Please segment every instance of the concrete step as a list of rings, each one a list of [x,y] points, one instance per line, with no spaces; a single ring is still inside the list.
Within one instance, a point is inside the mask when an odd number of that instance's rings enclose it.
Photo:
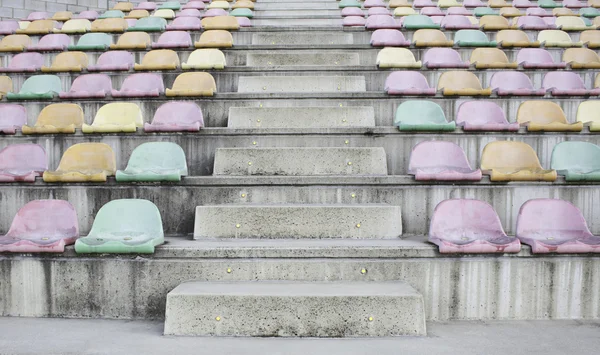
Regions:
[[[238,93],[298,93],[351,92],[366,92],[366,81],[364,76],[251,76],[240,76],[238,83]]]
[[[289,10],[302,9],[313,10],[313,14],[318,14],[320,10],[336,10],[341,11],[339,4],[335,1],[329,1],[313,2],[291,1],[281,2],[267,3],[263,3],[259,1],[255,5],[254,10]]]
[[[346,127],[375,127],[374,112],[372,107],[359,106],[355,107],[345,107],[333,106],[331,107],[289,107],[267,108],[245,107],[231,107],[229,110],[228,122],[227,127],[232,128],[323,128]]]
[[[251,44],[256,45],[278,45],[282,44],[289,45],[308,45],[313,44],[320,45],[335,44],[339,45],[342,44],[349,45],[355,43],[353,33],[335,32],[312,32],[305,31],[301,32],[273,32],[253,33],[252,36]]]
[[[401,210],[399,206],[383,204],[324,205],[318,204],[311,205],[307,204],[232,204],[228,205],[211,205],[197,206],[195,218],[194,239],[215,238],[265,238],[269,239],[282,238],[341,238],[364,239],[397,238],[402,234]]]
[[[291,175],[300,176],[323,175],[363,175],[378,176],[387,175],[387,162],[385,150],[379,147],[365,148],[331,147],[314,147],[258,148],[252,147],[250,148],[217,148],[215,154],[213,175]]]
[[[265,7],[265,10],[254,10],[254,18],[282,17],[309,16],[336,16],[341,17],[341,9],[321,9],[317,10],[313,9],[273,9]]]
[[[313,27],[317,26],[341,28],[342,24],[342,20],[340,16],[340,18],[326,18],[322,19],[316,18],[277,18],[257,19],[253,19],[251,23],[255,26],[276,27],[286,27],[290,26],[305,27]]]
[[[324,53],[319,51],[295,52],[285,52],[256,53],[247,53],[246,66],[259,67],[286,66],[322,66],[360,66],[359,53],[337,52],[328,52]]]
[[[373,337],[406,335],[426,336],[425,315],[422,295],[405,282],[332,282],[328,283],[306,282],[196,282],[182,283],[167,295],[165,335],[226,336],[283,337]]]

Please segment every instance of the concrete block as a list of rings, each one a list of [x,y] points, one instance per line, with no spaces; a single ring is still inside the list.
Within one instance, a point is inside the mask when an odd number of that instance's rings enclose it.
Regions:
[[[14,20],[15,19],[23,19],[27,17],[29,13],[33,12],[32,11],[18,8],[14,8],[13,11]]]
[[[216,150],[213,175],[295,175],[299,176],[322,175],[387,175],[387,169],[386,155],[383,148],[339,148],[335,147],[321,148],[284,148],[220,148]]]
[[[47,3],[46,4],[46,9],[47,11],[52,13],[55,12],[63,11],[67,11],[67,6],[66,4],[54,3],[49,2]]]
[[[332,30],[335,30],[342,26],[342,19],[336,16],[331,18],[316,18],[312,17],[302,18],[254,18],[252,21],[253,26],[261,26],[284,27],[331,27]]]
[[[355,52],[353,53],[345,52],[319,51],[297,52],[273,51],[269,53],[249,53],[247,56],[247,66],[261,67],[284,66],[346,66],[355,66],[359,65],[359,54]]]
[[[45,11],[46,9],[46,3],[45,1],[31,0],[25,0],[25,9],[36,11]]]
[[[370,337],[412,335],[426,335],[425,316],[422,295],[404,282],[333,282],[329,283],[307,282],[188,282],[179,285],[167,295],[165,335],[232,336],[281,337]]]
[[[78,0],[57,0],[58,3],[74,5],[76,5]]]
[[[12,19],[13,17],[13,9],[6,7],[1,7],[0,10],[0,18],[5,19]]]
[[[23,0],[3,0],[2,3],[2,7],[5,8],[10,7],[8,8],[23,9],[24,7],[25,1]]]
[[[299,93],[303,92],[308,93],[316,93],[357,92],[366,92],[366,84],[364,76],[257,76],[253,77],[241,76],[238,83],[238,92],[243,93]]]
[[[70,3],[67,7],[68,11],[77,12],[79,12],[84,11],[88,9],[88,7],[75,5],[70,5]]]
[[[97,0],[97,7],[100,8],[104,9],[108,9],[108,1],[106,0]],[[138,3],[140,2],[135,2]]]
[[[322,45],[333,44],[338,45],[353,44],[354,42],[353,33],[333,32],[270,32],[256,33],[252,34],[252,44],[257,45]]]
[[[328,2],[299,2],[301,1],[293,2],[284,1],[282,2],[265,4],[261,3],[257,3],[255,6],[255,10],[284,10],[303,9],[307,9],[316,10],[312,13],[318,13],[318,10],[323,10],[328,9],[335,10],[335,9],[339,10],[339,6],[337,2],[332,1]]]
[[[364,239],[398,238],[402,233],[401,207],[384,204],[329,205],[289,204],[254,205],[246,204],[232,205],[208,205],[196,207],[194,239],[207,238],[341,238]]]
[[[228,124],[228,128],[318,128],[351,127],[375,127],[374,112],[373,107],[362,106],[348,107],[331,106],[329,107],[270,107],[266,108],[246,107],[230,107],[229,111]]]
[[[304,9],[300,10],[254,10],[254,16],[262,18],[275,17],[287,17],[291,18],[296,17],[300,17],[315,16],[315,11],[308,9]],[[318,10],[318,16],[340,16],[340,9],[331,9],[329,10]]]

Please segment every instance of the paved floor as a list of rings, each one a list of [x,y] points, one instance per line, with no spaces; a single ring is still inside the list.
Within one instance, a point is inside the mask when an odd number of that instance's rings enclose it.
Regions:
[[[362,339],[302,339],[268,338],[212,338],[162,337],[162,322],[112,320],[17,318],[0,317],[0,354],[42,354],[46,355],[57,354],[65,355],[78,354],[144,355],[165,354],[174,355],[197,354],[284,354],[288,355],[341,354],[368,354],[372,355],[391,354],[458,354],[462,355],[473,354],[491,355],[500,354],[542,354],[546,355],[559,354],[597,354],[600,347],[600,321],[516,321],[428,323],[428,337],[417,337]]]

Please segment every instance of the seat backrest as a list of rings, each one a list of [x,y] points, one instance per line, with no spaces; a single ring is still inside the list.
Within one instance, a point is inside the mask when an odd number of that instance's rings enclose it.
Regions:
[[[416,15],[410,15],[403,18],[403,23],[404,27],[423,27],[435,25],[434,24],[430,17],[423,15],[418,15],[414,14]]]
[[[557,7],[552,9],[552,14],[557,17],[557,19],[561,17],[573,17],[577,16],[571,9],[564,7]]]
[[[562,60],[567,63],[596,63],[600,62],[600,59],[595,51],[587,48],[567,48],[563,53]]]
[[[57,171],[76,171],[83,172],[91,170],[99,170],[107,172],[108,175],[113,175],[116,171],[116,162],[115,155],[111,147],[103,143],[79,143],[69,147],[64,153],[60,161]]]
[[[207,48],[203,49],[197,49],[191,53],[186,64],[196,66],[208,65],[221,64],[225,67],[226,61],[225,56],[223,52],[218,49],[214,48]]]
[[[5,20],[7,21],[0,21],[0,33],[3,34],[10,34],[14,33],[18,28],[19,30],[19,25],[17,21]]]
[[[394,11],[393,15],[398,17],[405,16],[406,16],[418,14],[417,13],[412,7],[397,7]]]
[[[206,11],[203,16],[204,18],[209,17],[224,16],[228,16],[229,14],[226,10],[219,8],[213,8]]]
[[[499,15],[503,16],[507,18],[512,17],[517,17],[525,15],[518,8],[510,6],[506,7],[502,7],[499,12]]]
[[[134,58],[132,53],[125,51],[109,51],[100,55],[97,61],[97,65],[105,65],[126,64],[130,64],[132,67],[134,63]]]
[[[165,19],[161,17],[150,16],[148,17],[142,18],[137,21],[135,27],[154,28],[165,30],[167,23],[166,19]]]
[[[426,79],[423,74],[417,71],[394,71],[386,78],[385,85],[385,90],[387,91],[392,88],[397,90],[410,89],[414,88],[419,89],[430,89],[429,85]]]
[[[188,46],[192,46],[192,41],[191,37],[189,33],[185,31],[168,31],[163,33],[162,33],[158,39],[157,43],[160,44],[179,43],[183,44],[184,43],[188,44]]]
[[[19,127],[27,123],[27,114],[26,110],[23,106],[15,104],[0,104],[0,127],[13,126],[17,126]]]
[[[79,13],[75,18],[87,19],[92,21],[97,19],[99,15],[97,11],[93,10],[87,10]]]
[[[183,9],[196,9],[201,10],[205,9],[206,5],[205,5],[204,1],[194,0],[195,1],[190,1],[186,3],[183,7]]]
[[[568,71],[558,71],[554,72],[549,72],[543,77],[542,87],[546,89],[554,88],[561,89],[586,89],[585,85],[581,77],[577,73]]]
[[[118,10],[126,12],[132,11],[134,7],[133,3],[129,2],[117,2],[112,9],[113,10]]]
[[[473,11],[474,16],[481,17],[485,16],[486,15],[496,15],[496,11],[493,9],[489,7],[485,6],[479,6],[481,7],[476,7]]]
[[[134,8],[137,9],[141,9],[145,10],[152,11],[156,9],[158,5],[154,2],[141,2]]]
[[[521,169],[541,169],[541,165],[535,152],[532,147],[525,143],[514,141],[495,141],[485,145],[481,158],[481,170],[504,169],[512,169],[516,170]]]
[[[175,16],[175,14],[173,10],[169,9],[158,9],[154,11],[151,17],[155,17],[165,19],[173,19]]]
[[[200,27],[201,25],[201,21],[199,18],[193,17],[176,17],[171,23],[172,26],[177,26],[196,27]]]
[[[488,27],[493,28],[509,28],[510,26],[509,22],[508,21],[505,17],[498,15],[484,15],[486,16],[482,16],[479,20],[479,23],[480,27],[484,28]]]
[[[52,104],[45,107],[38,116],[35,126],[42,126],[49,125],[57,127],[64,127],[73,124],[77,128],[81,128],[84,121],[84,114],[82,109],[78,104],[64,103],[59,103],[57,104]]]
[[[216,93],[216,83],[212,75],[206,72],[186,72],[188,73],[183,73],[177,76],[173,84],[173,90],[191,90],[206,91],[211,90]]]
[[[5,94],[9,92],[12,92],[13,88],[12,80],[10,77],[6,76],[0,76],[0,93]]]
[[[600,124],[600,100],[589,100],[580,103],[577,110],[576,121],[585,123],[590,122]]]
[[[443,141],[425,141],[419,143],[413,147],[410,157],[408,172],[410,174],[415,174],[419,169],[436,168],[443,167],[457,169],[461,169],[472,170],[467,160],[467,158],[462,148],[455,143]]]
[[[455,33],[454,40],[455,44],[460,45],[461,42],[469,43],[476,42],[490,42],[486,35],[482,31],[476,30],[471,30],[467,29],[465,30],[460,30]]]
[[[112,82],[109,76],[105,74],[86,74],[76,77],[71,86],[70,92],[94,92],[105,91],[106,93],[110,93],[112,89]]]
[[[476,125],[483,124],[508,124],[504,111],[498,104],[492,101],[475,100],[473,101],[466,101],[459,105],[456,116],[456,124],[459,125],[463,123],[468,123]]]
[[[122,31],[128,28],[128,22],[123,18],[110,18],[106,19],[98,19],[92,22],[91,30],[95,32],[103,32]]]
[[[42,172],[48,169],[46,152],[40,145],[28,143],[22,144],[12,144],[7,146],[0,151],[0,169],[5,170],[29,171]]]
[[[517,63],[520,64],[524,63],[539,64],[552,63],[554,62],[551,54],[547,50],[540,48],[523,48],[518,51],[517,56]]]
[[[126,18],[133,19],[139,19],[147,17],[151,16],[150,15],[148,11],[143,9],[139,9],[129,12],[126,16]]]
[[[505,63],[505,64],[509,63],[508,57],[506,55],[503,51],[497,48],[475,48],[471,54],[470,61],[472,63],[481,63],[485,64],[500,63]]]
[[[551,101],[535,100],[531,100],[521,103],[517,112],[517,122],[522,124],[524,123],[531,122],[540,124],[559,123],[568,123],[563,111],[559,105]]]
[[[107,47],[112,43],[112,38],[109,34],[105,33],[86,33],[80,37],[77,43],[78,46],[86,46],[99,45],[103,45]]]
[[[232,16],[214,16],[216,17],[204,18],[200,21],[202,25],[205,30],[220,29],[239,29],[239,24],[236,18]]]
[[[443,11],[440,8],[436,7],[425,7],[421,9],[419,13],[420,15],[429,16],[443,16],[445,15]]]
[[[178,170],[183,176],[187,176],[187,166],[185,154],[182,148],[177,144],[170,142],[147,142],[136,147],[131,154],[127,166],[126,170],[152,171],[161,170]]]
[[[547,28],[547,24],[544,21],[542,17],[537,16],[528,14],[527,16],[522,16],[517,18],[516,23],[517,27],[532,28],[530,27],[543,28]],[[539,36],[538,39],[539,41]]]
[[[29,202],[19,209],[13,220],[7,235],[20,239],[37,238],[43,236],[43,240],[52,240],[62,237],[73,237],[79,235],[77,214],[74,208],[68,201],[60,200],[35,200]]]
[[[72,19],[64,23],[61,29],[63,32],[84,31],[90,31],[91,29],[91,23],[89,20],[85,19]]]
[[[41,11],[30,12],[26,19],[28,21],[45,20],[50,18],[50,17],[49,13]]]
[[[213,43],[231,43],[233,46],[233,38],[231,33],[227,31],[223,30],[208,30],[210,31],[205,31],[201,34],[199,39],[199,43],[206,45]]]
[[[63,47],[66,49],[71,42],[71,40],[69,36],[65,34],[49,34],[43,36],[39,41],[36,47]]]
[[[186,124],[191,124],[196,122],[200,122],[200,126],[204,127],[203,115],[199,106],[193,102],[189,101],[170,101],[160,106],[156,111],[152,121],[153,124],[158,123],[167,124],[171,123]]]
[[[138,127],[142,127],[144,122],[143,121],[141,110],[137,104],[128,102],[112,102],[114,103],[109,103],[103,106],[98,110],[94,119],[93,125],[127,125],[133,123]]]
[[[479,80],[476,75],[470,72],[464,71],[446,71],[439,77],[437,89],[443,89],[445,88],[457,90],[464,89],[472,89],[481,90],[482,86]]]
[[[471,23],[467,16],[461,15],[447,15],[442,19],[441,26],[444,27],[470,27]]]
[[[460,54],[455,50],[451,48],[438,47],[434,48],[431,48],[426,51],[423,56],[423,63],[450,64],[463,64]]]
[[[52,66],[55,67],[76,67],[81,66],[82,68],[86,68],[88,64],[88,59],[86,53],[79,51],[70,51],[66,52],[63,52],[57,55],[54,59]]]
[[[98,17],[99,19],[116,18],[124,18],[125,15],[124,14],[121,10],[108,10],[103,13]]]
[[[551,165],[552,169],[560,171],[571,170],[585,172],[600,170],[600,147],[593,143],[577,141],[566,141],[555,145],[552,152]]]
[[[517,237],[527,237],[531,236],[560,238],[561,234],[568,233],[579,232],[578,237],[587,237],[592,235],[580,210],[570,202],[557,199],[533,199],[527,201],[521,207],[517,219],[516,233]]]
[[[448,40],[443,32],[439,30],[435,29],[419,29],[414,33],[413,38],[413,42],[421,42],[425,43],[440,42],[448,42]]]
[[[166,49],[161,49],[159,50],[152,50],[145,54],[142,60],[142,65],[147,66],[156,66],[171,65],[175,64],[176,66],[180,66],[179,58],[176,52],[172,50]]]
[[[101,207],[95,217],[94,222],[89,234],[91,236],[100,236],[113,233],[120,235],[124,235],[127,233],[134,235],[145,235],[158,237],[163,236],[163,229],[161,216],[157,207],[151,201],[140,199],[120,199],[110,201]]]
[[[407,41],[404,36],[399,30],[395,29],[378,29],[373,32],[370,40],[371,44],[376,43],[403,43]]]
[[[180,17],[196,17],[198,18],[202,16],[201,12],[197,9],[192,8],[188,8],[181,11],[175,16]]]
[[[579,28],[586,27],[586,25],[583,19],[579,17],[571,16],[561,16],[556,19],[555,25],[559,28],[561,27],[570,28]]]
[[[580,37],[580,41],[585,44],[586,43],[591,43],[596,45],[600,44],[600,30],[586,30],[581,32]]]
[[[407,64],[416,63],[414,55],[410,50],[406,48],[402,48],[386,47],[379,51],[376,61],[378,65],[382,62],[400,64]]]
[[[150,46],[152,41],[150,35],[145,32],[126,32],[119,37],[117,41],[117,46],[128,47],[132,47],[141,45]]]
[[[29,36],[28,35],[20,34],[16,34],[12,35],[4,36],[0,42],[0,48],[3,47],[26,47],[30,45],[31,45],[31,40]]]
[[[503,42],[509,42],[513,43],[518,42],[532,42],[529,38],[526,33],[520,30],[500,30],[496,35],[496,40],[498,43]]]
[[[537,40],[542,43],[545,42],[568,44],[572,43],[571,38],[568,33],[561,30],[543,30],[539,32]]]
[[[146,91],[156,90],[160,93],[164,92],[164,85],[161,74],[151,73],[134,73],[136,74],[129,75],[124,81],[121,87],[121,91],[129,91],[133,90]]]
[[[39,70],[44,64],[44,58],[43,54],[35,52],[27,52],[23,53],[20,53],[14,56],[9,64],[8,68],[13,69],[34,69]]]
[[[438,104],[432,101],[420,100],[410,100],[404,102],[399,105],[396,111],[394,123],[395,126],[399,126],[400,123],[407,124],[438,123],[447,123],[446,118],[442,109]]]
[[[499,218],[493,207],[486,202],[472,199],[448,199],[439,203],[434,210],[431,220],[429,231],[429,235],[439,237],[445,239],[459,239],[465,235],[461,232],[468,231],[469,235],[476,234],[498,233],[502,235],[506,235],[504,231]]]
[[[62,91],[62,86],[61,81],[59,77],[55,75],[36,75],[28,78],[23,84],[21,88],[20,93],[45,93],[50,91],[58,93]]]
[[[491,79],[490,86],[492,90],[496,89],[509,90],[528,89],[533,90],[533,85],[529,77],[525,73],[516,71],[499,71],[494,73]]]
[[[162,4],[158,6],[158,9],[166,9],[179,10],[181,7],[181,5],[179,1],[165,1],[167,2],[163,2]]]

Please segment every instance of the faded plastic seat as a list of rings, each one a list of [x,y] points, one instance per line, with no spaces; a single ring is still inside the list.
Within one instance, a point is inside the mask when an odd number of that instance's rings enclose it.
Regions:
[[[443,8],[460,7],[464,6],[462,4],[455,0],[439,0],[437,3],[438,7]]]
[[[233,9],[242,8],[254,9],[255,5],[254,6],[254,2],[247,0],[238,0],[233,4],[231,8]]]
[[[483,201],[471,199],[449,199],[439,203],[434,210],[430,225],[428,241],[439,247],[439,252],[444,254],[465,253],[517,253],[522,249],[519,239],[507,236],[503,229],[499,218],[493,207]]]
[[[392,16],[386,15],[375,15],[373,16],[369,16],[366,21],[365,26],[368,29],[399,29],[403,27],[400,21],[396,21]]]
[[[115,155],[111,147],[103,143],[78,143],[68,148],[63,155],[56,171],[50,171],[48,170],[43,173],[43,180],[46,182],[106,182],[108,176],[114,175],[116,171]]]
[[[138,105],[133,103],[123,102],[114,102],[102,106],[97,112],[92,125],[83,124],[82,129],[83,133],[135,133],[138,127],[143,127],[144,121],[143,123],[142,113]]]
[[[173,10],[169,9],[157,9],[152,13],[151,17],[157,18],[161,18],[166,20],[175,18],[175,13]]]
[[[27,114],[26,110],[23,106],[14,104],[0,104],[0,133],[5,134],[16,134],[17,129],[20,129],[27,121]]]
[[[164,93],[164,84],[161,74],[151,73],[137,73],[128,76],[124,81],[119,91],[115,90],[111,91],[112,96],[117,98],[140,97],[157,97]]]
[[[0,35],[9,35],[14,34],[17,29],[19,29],[19,25],[17,21],[7,20],[3,20],[5,21],[0,21]]]
[[[113,18],[111,19],[98,19],[92,22],[91,32],[117,33],[125,32],[128,28],[128,23],[126,19],[122,18]]]
[[[91,31],[91,24],[89,20],[85,19],[73,19],[64,23],[60,29],[55,29],[54,32],[57,33],[76,34],[85,33]]]
[[[30,13],[29,13],[25,20],[29,21],[44,20],[51,18],[50,14],[48,12],[40,11],[35,11]]]
[[[161,34],[157,42],[152,43],[152,49],[163,48],[188,48],[192,46],[192,41],[191,37],[189,33],[185,31],[169,31]]]
[[[347,16],[343,18],[342,22],[342,26],[349,27],[363,27],[366,25],[366,21],[364,17],[365,16]]]
[[[413,15],[419,14],[412,8],[410,7],[398,7],[394,10],[393,15],[394,16],[399,17]]]
[[[467,8],[473,8],[480,7],[488,5],[480,0],[464,0],[463,2],[463,6]]]
[[[424,141],[414,146],[410,155],[408,174],[415,176],[415,180],[420,181],[479,181],[482,177],[482,172],[478,169],[472,169],[462,148],[454,143],[442,141]]]
[[[471,52],[470,62],[473,63],[476,69],[515,69],[519,66],[516,62],[510,63],[505,53],[501,50],[497,48],[476,48]]]
[[[433,0],[413,0],[413,7],[416,8],[421,8],[425,7],[436,6],[432,1]]]
[[[195,42],[194,46],[197,48],[229,48],[233,46],[233,38],[230,32],[223,30],[208,30],[210,31],[205,31],[200,35],[199,41]]]
[[[218,0],[214,0],[206,7],[209,9],[213,9],[217,8],[222,9],[229,10],[230,8],[229,2],[227,1]]]
[[[579,16],[587,18],[594,18],[600,16],[600,10],[593,8],[589,7],[591,8],[581,8],[579,11]]]
[[[454,40],[454,44],[460,47],[496,47],[498,42],[489,40],[485,33],[478,30],[460,30],[455,33]]]
[[[164,243],[164,237],[161,216],[157,207],[151,201],[140,199],[120,199],[111,201],[102,206],[96,215],[92,228],[88,236],[77,239],[74,250],[78,253],[122,253],[153,254],[156,246]]]
[[[586,48],[567,48],[563,53],[562,60],[568,64],[571,68],[576,69],[600,69],[600,58],[596,52],[590,49]]]
[[[473,11],[473,15],[477,17],[482,17],[486,15],[497,15],[498,13],[497,11],[489,7],[485,6],[481,7],[476,7]]]
[[[161,105],[156,111],[152,123],[144,123],[144,132],[197,132],[204,126],[203,115],[199,106],[192,102],[188,101],[171,101]]]
[[[479,19],[479,24],[481,29],[488,31],[498,30],[502,30],[511,28],[511,27],[508,21],[505,17],[498,15],[485,15]]]
[[[460,104],[456,116],[456,124],[465,131],[518,131],[519,127],[519,123],[509,123],[506,118],[505,114],[501,107],[492,101],[475,100],[477,101],[467,101]]]
[[[180,64],[179,58],[176,52],[172,50],[166,49],[162,49],[158,50],[154,50],[150,51],[143,56],[141,64],[135,64],[134,69],[138,71],[161,70],[174,70],[178,68]]]
[[[99,15],[97,11],[93,10],[87,10],[81,12],[73,18],[86,19],[92,21],[93,21],[97,19]]]
[[[397,47],[409,46],[410,42],[406,40],[403,34],[399,30],[393,29],[379,29],[374,31],[371,37],[370,42],[371,46],[382,47],[388,46]]]
[[[587,26],[583,19],[579,17],[571,16],[561,16],[556,19],[555,25],[558,29],[566,31],[581,31],[593,28],[591,26]]]
[[[119,10],[109,10],[99,15],[98,19],[120,18],[124,18],[125,15],[124,15],[123,11]]]
[[[419,95],[429,95],[431,96],[436,94],[436,89],[430,87],[422,73],[415,71],[394,71],[386,78],[385,85],[385,91],[390,95],[411,95],[415,96]]]
[[[171,89],[167,89],[165,93],[167,97],[190,97],[209,96],[213,96],[217,89],[215,80],[211,74],[204,72],[188,72],[178,75],[176,78]]]
[[[166,30],[169,31],[179,30],[180,31],[199,31],[202,27],[200,18],[190,17],[179,17],[174,19],[171,23],[167,25]]]
[[[42,176],[43,172],[47,169],[47,158],[45,150],[39,144],[24,143],[26,144],[12,144],[7,146],[0,151],[0,182],[34,182],[36,177]]]
[[[127,19],[139,19],[151,16],[147,10],[137,9],[139,10],[134,10],[128,13],[125,17]]]
[[[364,9],[365,8],[381,7],[385,7],[388,5],[382,0],[365,0],[363,4]]]
[[[568,122],[563,111],[559,105],[550,101],[535,100],[537,101],[526,101],[520,104],[517,113],[517,122],[522,125],[526,126],[528,131],[559,132],[580,132],[583,128],[583,123],[579,122],[571,124]]]
[[[74,134],[76,129],[80,129],[84,121],[84,114],[82,109],[78,104],[59,103],[46,106],[40,113],[34,126],[30,126],[23,124],[22,129],[22,134]]]
[[[138,10],[144,10],[149,11],[153,11],[159,6],[154,2],[141,2],[133,9]]]
[[[184,62],[181,66],[183,70],[189,70],[194,69],[198,70],[213,69],[224,69],[226,65],[226,61],[225,56],[219,49],[211,48],[204,49],[197,49],[191,53],[189,57],[187,62]]]
[[[484,148],[481,159],[481,168],[485,173],[490,175],[490,180],[495,182],[500,181],[555,181],[557,177],[556,170],[546,170],[542,168],[535,152],[528,144],[514,141],[496,141],[487,144]]]
[[[135,31],[140,32],[161,32],[165,30],[167,23],[166,19],[159,17],[149,16],[151,17],[142,18],[137,21],[134,26],[127,28],[128,33],[129,32]]]
[[[488,3],[489,8],[501,8],[509,6],[511,6],[511,3],[507,3],[506,0],[489,0]]]
[[[150,35],[144,32],[129,32],[121,35],[118,40],[116,44],[111,44],[110,47],[111,50],[120,49],[145,49],[151,46],[152,41]]]
[[[62,87],[60,78],[55,75],[35,75],[37,76],[32,76],[25,80],[18,94],[9,92],[6,95],[8,100],[35,100],[52,99],[62,91],[61,87]]]
[[[421,15],[432,17],[433,16],[445,16],[444,12],[439,8],[437,7],[425,7],[421,9],[419,13]]]
[[[442,108],[436,103],[432,101],[418,100],[411,100],[401,103],[397,108],[393,125],[398,127],[400,131],[454,131],[456,126],[454,122],[447,122]]]
[[[0,73],[7,73],[30,72],[35,72],[41,69],[44,63],[44,57],[41,53],[31,52],[27,52],[25,53],[20,53],[14,56],[6,68],[2,67],[0,69]]]
[[[206,8],[205,2],[196,0],[197,1],[190,1],[185,4],[182,8],[183,9],[193,9],[202,10]]]
[[[583,43],[579,42],[573,42],[569,34],[563,31],[559,30],[544,30],[539,32],[537,40],[545,47],[581,47]]]
[[[181,9],[181,5],[179,1],[165,1],[167,2],[163,2],[160,6],[159,4],[158,9],[169,9],[174,11],[179,10]]]
[[[74,51],[67,52],[63,52],[57,55],[54,59],[50,67],[42,66],[41,71],[44,72],[80,72],[87,68],[88,62],[87,56],[84,52]]]
[[[177,144],[170,142],[147,142],[136,147],[132,152],[125,170],[117,170],[115,179],[119,182],[145,182],[168,181],[181,181],[181,176],[187,176],[188,172],[185,154],[182,148]]]
[[[134,58],[132,53],[125,51],[111,50],[100,55],[95,65],[89,65],[87,69],[89,71],[129,71],[134,65]]]
[[[519,47],[539,47],[540,43],[537,41],[531,41],[525,32],[518,30],[500,30],[496,35],[496,41],[500,47],[506,48]]]
[[[453,46],[454,42],[447,39],[445,35],[442,31],[434,29],[421,29],[416,31],[413,35],[413,42],[416,47],[449,47]]]
[[[580,8],[584,8],[587,6],[586,2],[584,2],[577,0],[563,0],[562,4],[563,4],[564,7],[569,8],[574,8],[578,9]]]
[[[238,9],[234,9],[228,14],[231,16],[238,17],[242,17],[253,18],[254,16],[253,11],[247,8],[236,8]]]
[[[410,15],[402,18],[402,28],[410,30],[425,29],[439,29],[440,25],[434,23],[430,17],[423,15]],[[369,19],[366,20],[369,22]]]
[[[516,71],[500,71],[495,73],[494,73],[491,79],[490,84],[491,89],[499,96],[544,96],[546,92],[544,89],[535,89],[529,77],[525,73]]]
[[[594,143],[575,141],[566,141],[555,145],[552,153],[551,164],[551,168],[556,170],[559,175],[564,175],[566,181],[572,182],[575,181],[600,181],[600,147]]]
[[[362,4],[357,0],[341,0],[339,3],[339,8],[355,7],[360,8],[362,7]]]
[[[73,18],[73,13],[69,11],[57,11],[59,12],[55,12],[52,16],[51,19],[57,21],[67,21]]]
[[[10,77],[6,76],[0,76],[0,99],[6,94],[12,91],[13,89],[13,85],[12,80]]]
[[[176,17],[195,17],[199,18],[203,16],[202,15],[200,11],[196,9],[185,9],[176,14]]]
[[[26,29],[19,29],[14,32],[18,34],[37,35],[52,33],[56,29],[60,28],[58,22],[51,20],[37,20],[32,22],[28,25]]]
[[[388,7],[391,8],[408,7],[412,7],[412,4],[407,0],[390,0],[388,3]]]
[[[404,48],[395,48],[390,47],[381,49],[379,52],[376,61],[376,65],[380,68],[421,68],[422,64],[421,61],[416,61],[414,56],[412,52],[408,49]]]
[[[361,8],[353,7],[345,7],[347,8],[343,8],[341,12],[342,17],[351,16],[363,16],[365,15],[362,9]]]
[[[577,122],[581,122],[589,126],[589,130],[592,132],[600,132],[600,100],[588,100],[590,101],[585,101],[579,104],[576,117]]]
[[[552,9],[552,14],[553,16],[558,18],[563,17],[574,17],[578,15],[576,14],[570,9],[568,8],[558,7]]]
[[[587,30],[580,33],[580,40],[583,44],[589,48],[591,48],[595,49],[600,48],[600,30]]]
[[[493,91],[489,88],[484,89],[476,75],[471,72],[463,71],[446,71],[439,77],[437,88],[442,91],[442,94],[446,96],[490,96]]]
[[[71,42],[71,40],[69,36],[65,34],[49,34],[43,36],[39,41],[37,45],[29,45],[27,48],[28,51],[62,51],[66,50]]]
[[[423,58],[424,66],[430,69],[453,68],[469,68],[470,64],[469,61],[463,61],[459,53],[455,50],[451,48],[430,48],[424,53]]]
[[[569,71],[560,71],[556,72],[547,72],[543,79],[542,87],[548,91],[554,96],[575,96],[600,95],[600,89],[594,89],[590,90],[586,88],[582,78],[577,73]]]
[[[578,208],[568,201],[556,199],[533,199],[526,202],[521,206],[517,220],[516,236],[520,239],[522,243],[530,245],[533,254],[558,253],[600,253],[600,236],[595,236],[590,232],[585,219]]]
[[[31,253],[41,253],[45,252],[58,253],[64,252],[66,245],[74,244],[79,235],[77,215],[73,207],[68,201],[58,200],[34,200],[29,202],[19,209],[12,222],[10,229],[6,235],[0,237],[0,252]]]
[[[512,3],[513,7],[518,8],[526,8],[537,7],[537,5],[536,3],[529,0],[513,0]]]
[[[388,9],[384,7],[373,7],[368,9],[367,14],[368,16],[377,15],[392,15]],[[347,10],[358,10],[354,15],[359,16],[362,14],[362,10],[357,8],[347,8]],[[342,17],[345,9],[344,10],[343,8],[342,13]]]
[[[551,29],[556,27],[549,25],[544,21],[542,17],[530,15],[518,17],[516,21],[516,27],[523,30],[546,30]]]
[[[22,52],[26,48],[31,45],[31,38],[27,35],[17,34],[13,35],[4,36],[0,42],[0,52]]]
[[[453,30],[474,29],[478,29],[479,26],[471,23],[467,16],[459,15],[446,15],[441,22],[441,27],[447,30]]]
[[[67,99],[98,98],[103,98],[112,91],[112,82],[109,76],[104,74],[86,74],[76,77],[74,80],[69,91],[59,93],[59,97],[62,99]]]
[[[504,17],[507,18],[512,18],[516,17],[523,16],[526,14],[514,7],[504,7],[499,10],[499,15]]]
[[[206,30],[238,30],[240,26],[237,19],[232,16],[214,16],[216,17],[204,18],[201,21],[202,27]]]
[[[527,48],[519,50],[517,54],[517,63],[525,69],[557,69],[566,68],[567,64],[563,62],[555,63],[551,54],[547,50],[538,48]]]
[[[87,33],[80,37],[76,45],[69,45],[68,49],[72,51],[103,51],[108,49],[112,43],[112,36],[108,34],[104,33]]]
[[[225,10],[220,8],[212,8],[214,9],[210,9],[205,12],[202,17],[204,18],[209,17],[223,16],[227,16],[229,15],[228,11]]]
[[[112,10],[119,10],[124,12],[128,12],[133,10],[134,8],[134,4],[130,2],[118,2],[113,6]]]
[[[472,12],[466,8],[462,6],[458,7],[451,7],[447,9],[446,14],[447,15],[454,15],[471,16],[472,14]]]

